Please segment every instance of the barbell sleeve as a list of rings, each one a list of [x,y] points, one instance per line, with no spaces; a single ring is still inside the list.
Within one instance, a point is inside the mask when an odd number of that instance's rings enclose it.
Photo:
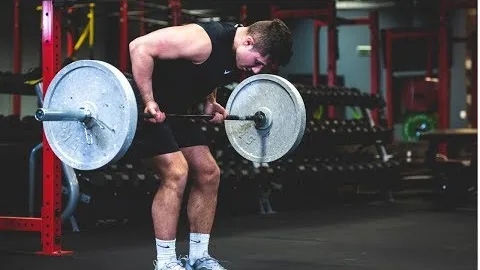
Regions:
[[[84,122],[87,118],[91,117],[90,111],[81,108],[76,110],[54,110],[49,109],[39,108],[35,113],[35,119],[39,121],[77,121]]]

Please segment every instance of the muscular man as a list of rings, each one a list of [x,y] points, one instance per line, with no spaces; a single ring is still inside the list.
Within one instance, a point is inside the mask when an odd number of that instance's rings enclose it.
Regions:
[[[226,23],[197,23],[161,29],[135,39],[129,45],[133,77],[138,88],[138,100],[144,105],[141,109],[155,117],[141,123],[132,147],[134,152],[142,157],[153,157],[154,166],[162,181],[152,203],[152,214],[157,250],[156,269],[224,269],[219,262],[209,255],[208,248],[210,234],[214,220],[220,176],[219,168],[210,152],[206,138],[195,122],[170,118],[166,117],[165,113],[188,113],[192,106],[204,102],[204,113],[214,115],[211,123],[221,123],[228,114],[223,106],[216,102],[216,87],[232,82],[234,71],[241,70],[257,74],[272,64],[283,65],[289,62],[292,52],[292,42],[291,33],[288,28],[282,21],[276,19],[272,21],[259,21],[247,27]],[[187,181],[187,177],[193,181],[188,200],[187,211],[190,228],[189,256],[185,264],[177,260],[175,247],[177,224],[183,196]]]

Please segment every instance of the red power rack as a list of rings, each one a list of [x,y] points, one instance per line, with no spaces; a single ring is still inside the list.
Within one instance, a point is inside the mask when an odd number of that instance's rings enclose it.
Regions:
[[[42,255],[59,256],[71,253],[71,251],[62,250],[61,215],[61,164],[49,146],[44,134],[43,135],[43,184],[41,216],[37,218],[23,217],[0,217],[0,230],[21,231],[40,232],[41,238],[42,250],[37,253]],[[52,1],[42,1],[42,38],[43,90],[44,96],[48,87],[54,76],[60,67],[61,43],[61,13],[55,9]]]

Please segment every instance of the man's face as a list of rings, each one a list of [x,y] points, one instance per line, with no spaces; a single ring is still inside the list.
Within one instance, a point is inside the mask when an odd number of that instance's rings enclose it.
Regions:
[[[261,55],[260,53],[253,48],[253,41],[247,39],[242,45],[237,48],[236,53],[236,64],[238,69],[256,74],[262,71],[269,63],[269,58]]]

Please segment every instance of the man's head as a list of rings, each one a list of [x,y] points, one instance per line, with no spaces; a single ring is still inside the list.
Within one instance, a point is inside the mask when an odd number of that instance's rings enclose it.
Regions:
[[[251,71],[254,73],[259,73],[265,66],[276,65],[282,66],[285,65],[289,62],[292,55],[292,37],[291,32],[287,26],[279,19],[275,19],[271,21],[259,21],[249,26],[248,27],[245,34],[242,38],[240,46],[237,47],[236,52],[236,59],[237,67],[242,70]]]

